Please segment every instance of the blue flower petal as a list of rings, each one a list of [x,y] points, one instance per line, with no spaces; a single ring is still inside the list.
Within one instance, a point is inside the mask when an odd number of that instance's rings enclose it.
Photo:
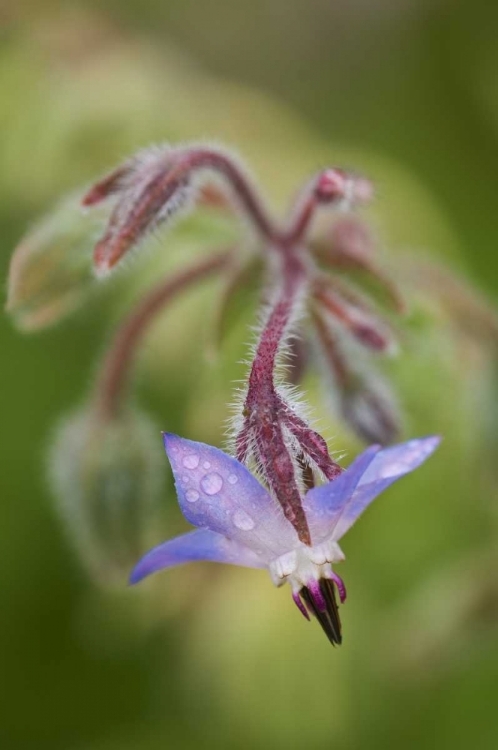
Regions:
[[[207,529],[201,529],[176,537],[161,544],[149,551],[134,568],[130,576],[130,583],[135,584],[151,574],[163,569],[195,561],[208,561],[238,565],[246,567],[261,568],[267,567],[264,561],[251,550]]]
[[[307,517],[313,542],[317,544],[329,537],[339,540],[353,524],[366,507],[383,491],[396,480],[420,466],[434,451],[441,441],[438,435],[413,440],[381,450],[378,446],[372,446],[359,456],[345,472],[333,481],[309,491],[305,497],[303,504]]]
[[[240,462],[214,447],[164,433],[164,443],[173,471],[180,507],[186,519],[194,525],[217,532],[251,549],[268,561],[296,547],[298,543],[297,535],[293,527],[286,519],[280,506],[246,468]]]

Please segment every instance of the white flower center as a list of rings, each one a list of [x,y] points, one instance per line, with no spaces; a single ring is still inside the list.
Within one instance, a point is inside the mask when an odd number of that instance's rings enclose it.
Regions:
[[[268,564],[273,583],[277,586],[281,586],[287,581],[291,584],[293,591],[299,591],[303,586],[307,586],[311,580],[318,580],[323,576],[329,577],[332,571],[331,564],[342,561],[346,558],[336,541],[328,540],[320,544],[312,547],[303,545],[280,556]]]

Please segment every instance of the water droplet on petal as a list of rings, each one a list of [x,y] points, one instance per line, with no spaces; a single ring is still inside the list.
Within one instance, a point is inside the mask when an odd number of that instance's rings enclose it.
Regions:
[[[209,461],[204,461],[203,466],[204,469],[208,469],[211,468],[211,465]]]
[[[187,484],[189,481],[189,477],[187,475],[183,475],[181,478],[182,483]]]
[[[238,477],[234,474],[230,474],[228,477],[228,482],[233,485],[237,483],[238,481]]]
[[[243,509],[238,509],[233,516],[233,522],[236,527],[241,530],[246,531],[252,530],[256,526],[254,521]]]
[[[191,453],[184,457],[183,462],[184,467],[190,469],[196,469],[199,464],[199,457],[195,454]]]
[[[198,500],[200,496],[198,492],[197,491],[193,489],[189,489],[185,494],[186,500],[191,503],[193,503],[197,501]]]
[[[223,479],[219,474],[215,472],[211,472],[203,477],[200,482],[202,490],[208,495],[214,495],[220,491],[223,486]]]

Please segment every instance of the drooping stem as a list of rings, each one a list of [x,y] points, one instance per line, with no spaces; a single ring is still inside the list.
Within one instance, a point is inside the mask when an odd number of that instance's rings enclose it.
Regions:
[[[229,261],[232,251],[224,251],[197,262],[161,282],[146,295],[126,319],[117,332],[102,365],[96,382],[94,399],[97,411],[101,418],[110,419],[119,411],[120,400],[128,378],[130,367],[139,344],[148,326],[159,312],[178,295],[190,286],[224,267]]]
[[[322,316],[317,310],[313,310],[313,322],[323,353],[331,370],[334,374],[337,383],[340,388],[346,387],[350,379],[352,373],[344,358],[341,354],[334,336],[329,326],[327,325]]]
[[[334,246],[328,245],[313,244],[309,248],[317,260],[329,267],[334,271],[341,270],[346,270],[357,271],[363,274],[375,285],[383,292],[386,301],[398,314],[402,314],[406,313],[406,304],[395,284],[371,258],[353,254],[349,255],[345,252],[340,252],[335,250]]]
[[[288,255],[283,258],[282,272],[283,277],[276,300],[263,329],[251,368],[249,379],[248,398],[259,389],[263,388],[272,389],[274,384],[274,374],[277,354],[295,310],[298,299],[306,283],[306,276],[302,264],[293,256]]]
[[[276,360],[278,352],[292,318],[300,293],[306,282],[306,277],[302,264],[296,256],[287,252],[281,254],[282,264],[281,271],[283,278],[278,290],[277,296],[262,332],[249,375],[248,390],[244,406],[244,424],[236,440],[237,456],[240,460],[246,460],[250,449],[251,450],[271,491],[281,506],[286,517],[293,526],[302,542],[311,545],[311,539],[306,517],[302,505],[293,457],[286,442],[281,418],[282,400],[276,390],[274,381]]]
[[[274,224],[257,190],[243,169],[234,158],[217,149],[194,146],[189,148],[169,149],[160,149],[128,161],[98,182],[82,197],[82,204],[87,207],[95,205],[113,194],[116,200],[103,235],[94,248],[94,264],[98,274],[104,275],[117,265],[127,253],[156,228],[171,222],[172,218],[188,208],[194,195],[199,174],[207,170],[222,178],[229,188],[228,192],[232,201],[238,204],[252,227],[268,247],[272,248],[282,234]],[[203,203],[202,181],[197,199]]]
[[[256,191],[243,171],[237,164],[235,160],[219,150],[207,148],[193,148],[187,150],[176,159],[168,176],[168,181],[180,182],[191,174],[194,170],[206,168],[211,169],[220,174],[227,179],[237,199],[241,204],[252,223],[259,231],[265,240],[272,242],[277,234],[272,221],[265,209]]]
[[[316,199],[314,192],[308,189],[295,210],[295,212],[291,219],[289,226],[285,235],[285,244],[292,245],[303,240],[315,214],[319,204]]]
[[[352,336],[364,346],[375,351],[387,351],[393,342],[386,324],[365,307],[361,308],[359,304],[352,304],[330,285],[319,280],[314,289],[314,298],[328,314],[332,315]]]
[[[343,201],[351,205],[355,203],[368,201],[371,196],[371,186],[366,179],[353,176],[338,168],[328,168],[317,174],[307,185],[300,200],[297,204],[291,217],[287,230],[283,236],[284,243],[290,246],[303,241],[318,208],[325,205],[338,204]]]

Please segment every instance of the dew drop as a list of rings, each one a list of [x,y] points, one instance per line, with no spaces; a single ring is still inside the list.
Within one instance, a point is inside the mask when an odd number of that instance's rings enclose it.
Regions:
[[[195,454],[191,453],[184,457],[183,461],[183,465],[185,468],[192,469],[196,469],[199,464],[199,457]]]
[[[187,475],[183,475],[181,478],[182,483],[187,484],[190,480],[190,479]]]
[[[241,530],[246,531],[252,530],[256,526],[254,521],[243,509],[238,509],[233,516],[233,522],[236,527]]]
[[[215,472],[211,472],[203,477],[200,482],[202,490],[208,495],[214,495],[220,491],[223,486],[223,479],[219,474]]]
[[[191,503],[193,503],[197,501],[198,500],[200,496],[198,492],[197,491],[193,489],[189,489],[185,494],[186,500]]]
[[[234,474],[230,474],[228,477],[228,482],[233,485],[237,483],[238,481],[238,477]]]
[[[209,461],[205,461],[203,464],[203,468],[206,469],[207,469],[211,468],[211,465]]]

